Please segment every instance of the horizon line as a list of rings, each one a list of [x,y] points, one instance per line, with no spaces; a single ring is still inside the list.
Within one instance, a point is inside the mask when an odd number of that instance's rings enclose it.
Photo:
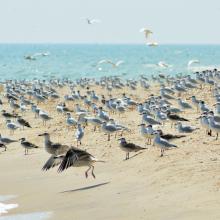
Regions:
[[[144,43],[110,43],[112,42],[101,43],[81,42],[0,42],[0,45],[142,45],[148,47],[150,47]],[[210,46],[220,46],[220,43],[162,43],[155,47],[163,46],[172,45],[170,46],[181,45],[196,45],[201,46],[199,45]]]

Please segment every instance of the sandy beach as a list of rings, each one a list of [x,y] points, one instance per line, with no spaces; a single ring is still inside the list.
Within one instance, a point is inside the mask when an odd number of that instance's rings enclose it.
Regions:
[[[81,220],[88,219],[141,219],[160,220],[165,219],[174,220],[179,219],[183,220],[196,219],[220,219],[220,213],[219,209],[220,201],[219,191],[220,187],[220,154],[219,141],[212,137],[205,135],[205,131],[200,125],[199,120],[195,119],[199,116],[195,108],[180,114],[191,121],[187,124],[200,128],[185,137],[171,142],[177,145],[177,149],[165,151],[164,157],[160,157],[160,150],[152,145],[146,145],[146,140],[140,134],[138,125],[141,121],[141,115],[135,110],[130,110],[121,115],[115,114],[110,116],[129,128],[132,132],[125,132],[123,136],[129,141],[148,148],[140,154],[131,153],[131,158],[125,161],[125,153],[119,148],[118,137],[111,136],[111,141],[107,141],[107,135],[100,131],[93,132],[93,126],[89,125],[85,129],[85,134],[80,147],[100,159],[106,161],[105,163],[96,163],[95,168],[96,180],[91,177],[86,179],[84,173],[87,168],[70,168],[64,172],[58,174],[56,167],[44,173],[41,169],[50,156],[44,149],[44,140],[37,135],[46,131],[50,133],[52,141],[63,143],[76,146],[76,141],[74,136],[75,128],[67,130],[65,115],[57,113],[56,106],[62,99],[64,95],[70,92],[68,87],[58,89],[61,100],[51,101],[38,106],[48,112],[54,118],[48,122],[47,126],[43,126],[41,119],[35,118],[31,111],[26,112],[23,118],[30,122],[32,128],[19,129],[11,136],[5,125],[5,120],[1,117],[0,131],[2,135],[17,139],[24,137],[29,141],[39,146],[39,148],[30,150],[28,155],[24,156],[24,149],[19,142],[9,145],[5,153],[1,148],[0,161],[1,187],[0,195],[16,195],[17,197],[6,202],[11,203],[18,203],[18,208],[10,210],[5,216],[36,212],[51,212],[49,219],[61,220],[77,219]],[[152,94],[158,94],[160,86],[155,83],[148,91],[140,87],[133,91],[126,88],[119,90],[114,90],[110,93],[115,97],[122,97],[123,92],[137,102],[142,102]],[[211,106],[215,103],[208,85],[203,89],[191,90],[185,97],[189,97],[193,94]],[[167,133],[178,134],[177,130],[171,127],[168,120],[162,128]],[[108,92],[99,86],[92,87],[100,97],[102,93],[108,98]],[[2,98],[3,102],[2,108],[11,111],[6,98]],[[74,109],[75,102],[68,102],[67,107]],[[85,94],[86,89],[80,88],[81,94]],[[178,106],[175,99],[173,105]]]

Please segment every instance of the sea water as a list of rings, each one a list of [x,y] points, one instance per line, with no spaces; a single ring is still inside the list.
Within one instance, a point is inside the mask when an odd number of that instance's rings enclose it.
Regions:
[[[142,74],[148,75],[162,73],[176,74],[179,73],[190,73],[194,70],[198,70],[206,68],[220,67],[220,45],[160,45],[156,47],[151,47],[144,45],[107,45],[97,44],[93,45],[69,44],[0,44],[0,81],[7,79],[18,79],[49,78],[53,77],[60,78],[67,78],[75,79],[83,77],[93,77],[97,78],[103,76],[122,75],[128,78],[135,78],[137,75]],[[119,59],[125,61],[120,66],[116,67],[108,63],[97,64],[104,59],[110,60],[116,63]],[[200,64],[193,64],[189,69],[187,65],[189,60],[198,59]],[[159,67],[158,64],[161,60],[170,66],[167,68]],[[25,59],[25,56],[34,56],[34,60]],[[46,56],[35,55],[39,53],[46,53]]]

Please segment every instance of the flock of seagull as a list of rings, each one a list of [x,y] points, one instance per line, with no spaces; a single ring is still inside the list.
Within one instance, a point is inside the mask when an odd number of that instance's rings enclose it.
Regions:
[[[125,80],[118,76],[104,77],[97,79],[82,78],[74,81],[69,79],[65,79],[35,80],[31,81],[25,80],[10,80],[3,82],[4,88],[4,96],[0,103],[2,106],[1,116],[5,119],[6,128],[10,131],[10,137],[3,137],[0,133],[0,147],[7,151],[7,146],[16,142],[20,141],[21,146],[25,148],[25,155],[28,155],[28,150],[40,147],[22,137],[18,140],[12,139],[14,132],[20,129],[34,129],[33,121],[29,122],[24,119],[26,112],[32,112],[34,120],[41,120],[46,130],[48,123],[52,124],[55,117],[65,117],[65,122],[68,130],[75,131],[76,146],[72,146],[61,143],[56,143],[51,140],[49,132],[45,132],[38,135],[44,138],[44,146],[45,150],[50,156],[44,165],[42,170],[46,171],[58,165],[58,172],[61,172],[70,167],[79,167],[84,166],[88,167],[84,175],[88,177],[90,170],[92,175],[95,179],[94,168],[95,162],[106,162],[96,158],[85,150],[78,148],[83,145],[87,126],[93,126],[94,132],[107,134],[107,141],[110,141],[113,136],[118,139],[120,148],[125,152],[127,161],[129,158],[129,154],[147,149],[146,145],[151,145],[159,147],[161,158],[165,150],[179,147],[171,142],[176,139],[183,138],[200,128],[189,125],[189,119],[181,116],[182,112],[194,111],[197,115],[202,127],[206,129],[206,134],[211,136],[215,132],[217,141],[220,130],[220,72],[216,69],[194,73],[195,78],[190,75],[180,76],[161,75],[148,77],[142,75],[137,79],[129,79]],[[139,116],[135,120],[140,122],[137,128],[146,141],[145,146],[140,146],[135,143],[127,142],[124,136],[134,131],[128,127],[118,122],[114,117],[117,114],[119,118],[126,112],[136,112]],[[160,84],[159,94],[153,94],[148,97],[142,102],[133,99],[128,94],[124,93],[119,97],[112,96],[112,91],[121,91],[125,88],[130,91],[134,91],[139,87],[144,91],[150,91],[155,82]],[[210,108],[204,100],[200,100],[195,96],[193,92],[204,88],[213,91],[213,97],[217,102]],[[57,115],[51,114],[40,107],[42,103],[46,103],[51,100],[56,106]],[[170,122],[172,128],[174,125],[179,134],[170,134],[164,132],[164,124]],[[107,91],[108,95],[98,94],[92,89],[95,86]],[[59,89],[64,87],[69,87],[70,93],[63,96],[59,93]],[[6,111],[6,105],[10,110]]]

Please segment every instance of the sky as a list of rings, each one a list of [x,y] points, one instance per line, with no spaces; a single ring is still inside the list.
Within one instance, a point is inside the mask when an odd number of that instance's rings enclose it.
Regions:
[[[144,35],[138,31],[143,27],[145,27],[153,31],[153,35],[151,36],[151,40],[156,41],[160,44],[220,44],[220,30],[219,26],[220,16],[220,0],[0,0],[0,43],[93,43],[98,44],[113,43],[123,43],[127,44],[132,43],[138,44],[145,43]],[[86,17],[100,19],[100,23],[88,25],[85,19]]]

